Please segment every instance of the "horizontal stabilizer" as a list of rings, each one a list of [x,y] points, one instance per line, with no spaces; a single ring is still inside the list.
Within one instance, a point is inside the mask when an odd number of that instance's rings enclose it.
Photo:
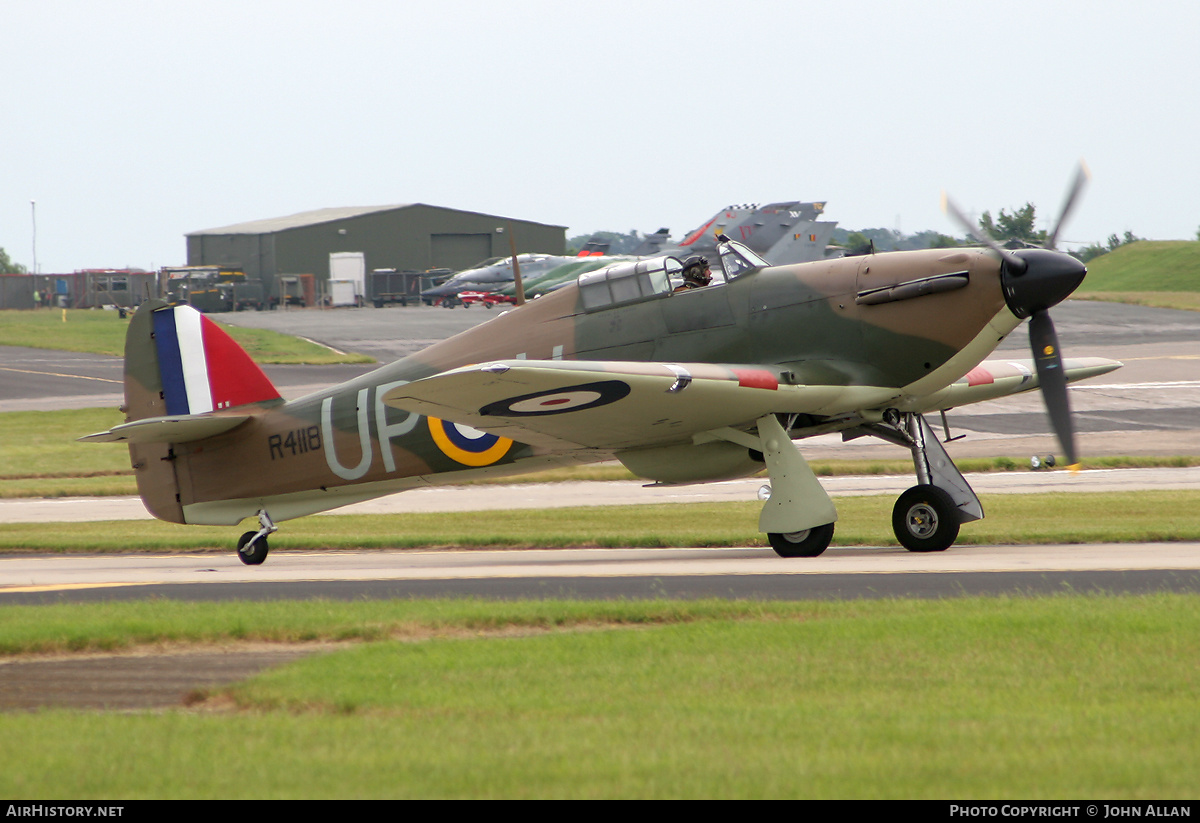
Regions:
[[[203,439],[229,431],[252,417],[252,415],[181,415],[147,418],[116,426],[109,431],[97,433],[78,438],[79,442],[171,443],[180,443]]]

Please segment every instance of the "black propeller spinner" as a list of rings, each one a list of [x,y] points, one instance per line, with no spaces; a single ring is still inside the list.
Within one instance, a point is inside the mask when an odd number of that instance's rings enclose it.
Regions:
[[[1048,236],[1046,247],[1008,251],[971,222],[948,198],[943,197],[944,208],[976,239],[1002,256],[1002,286],[1007,306],[1018,318],[1030,318],[1030,343],[1041,392],[1055,433],[1070,466],[1077,465],[1074,432],[1070,409],[1065,373],[1054,325],[1048,310],[1069,296],[1083,282],[1087,268],[1075,258],[1054,250],[1060,229],[1072,210],[1090,175],[1085,164],[1081,163],[1055,224]]]

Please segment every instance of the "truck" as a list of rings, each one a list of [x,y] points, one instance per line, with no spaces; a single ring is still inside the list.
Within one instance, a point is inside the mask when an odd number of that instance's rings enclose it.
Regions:
[[[262,310],[266,302],[265,290],[260,282],[248,278],[242,268],[213,265],[194,265],[177,267],[166,267],[160,270],[160,281],[166,292],[166,299],[173,305],[188,304],[203,312],[217,312],[240,311],[249,309]]]

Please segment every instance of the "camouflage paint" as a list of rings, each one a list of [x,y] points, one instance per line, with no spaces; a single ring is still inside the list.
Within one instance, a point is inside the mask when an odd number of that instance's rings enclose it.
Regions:
[[[698,373],[711,369],[759,388],[786,384],[829,388],[810,397],[772,391],[790,406],[776,410],[826,415],[860,411],[900,397],[899,389],[920,380],[941,380],[934,390],[950,384],[983,358],[965,363],[957,373],[944,375],[938,369],[958,370],[960,351],[991,348],[989,325],[1005,309],[996,258],[980,250],[932,251],[874,255],[763,269],[703,289],[654,295],[638,302],[586,312],[574,283],[493,318],[484,324],[347,383],[285,404],[258,404],[263,412],[227,433],[187,443],[130,446],[141,495],[154,516],[177,522],[234,523],[266,506],[277,521],[431,482],[452,482],[455,478],[612,457],[613,450],[535,446],[447,421],[428,408],[424,414],[388,406],[384,395],[410,383],[473,363],[500,361],[614,361],[660,373],[666,364],[683,363]],[[126,349],[126,395],[129,421],[166,414],[149,318],[156,304],[144,304],[131,322]],[[860,294],[900,286],[915,280],[966,271],[966,283],[941,293],[917,294],[880,303],[860,302]],[[578,401],[580,392],[540,396],[545,403]],[[674,441],[663,435],[644,446],[689,445],[691,436]],[[622,415],[615,404],[605,414]]]

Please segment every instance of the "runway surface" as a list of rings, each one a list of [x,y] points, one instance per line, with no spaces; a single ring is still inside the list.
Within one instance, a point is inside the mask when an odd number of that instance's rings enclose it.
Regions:
[[[958,547],[943,553],[916,554],[897,548],[832,548],[818,558],[784,559],[763,548],[679,549],[584,549],[477,551],[274,552],[262,566],[248,568],[229,553],[0,557],[0,603],[33,603],[162,597],[195,600],[244,599],[469,596],[494,597],[669,597],[802,598],[919,596],[950,597],[973,593],[1063,593],[1073,591],[1200,591],[1200,544],[1154,544],[1071,546]]]

